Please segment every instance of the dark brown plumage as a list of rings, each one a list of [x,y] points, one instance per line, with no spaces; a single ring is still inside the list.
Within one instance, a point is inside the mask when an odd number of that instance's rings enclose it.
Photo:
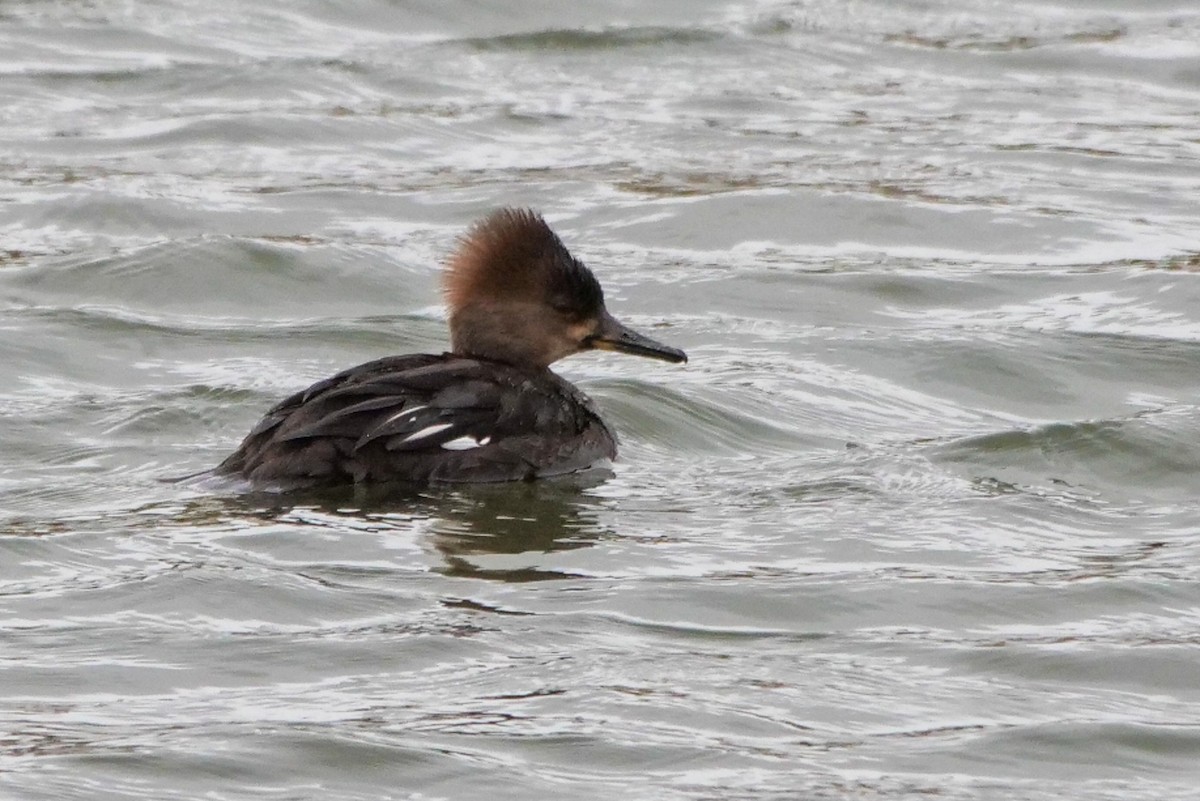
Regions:
[[[444,355],[422,354],[387,358],[357,366],[293,395],[271,409],[236,451],[217,468],[218,473],[240,475],[258,486],[284,488],[307,485],[352,482],[506,481],[570,472],[616,456],[616,439],[585,396],[549,370],[525,370],[495,363]],[[465,447],[445,446],[457,442]]]

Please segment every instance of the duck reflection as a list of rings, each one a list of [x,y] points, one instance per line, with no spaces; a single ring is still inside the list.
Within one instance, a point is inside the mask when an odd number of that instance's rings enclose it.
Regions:
[[[526,482],[520,485],[476,485],[456,490],[437,505],[437,514],[432,517],[432,543],[446,560],[445,574],[457,577],[483,578],[513,582],[579,578],[576,574],[529,565],[527,560],[508,560],[510,565],[485,567],[475,557],[502,555],[543,554],[589,547],[607,533],[598,521],[597,499],[585,493],[586,479],[576,476],[567,481]]]
[[[417,488],[376,486],[283,493],[253,493],[231,497],[198,499],[175,518],[181,522],[208,524],[233,517],[267,523],[303,516],[305,523],[336,528],[343,525],[358,528],[377,525],[392,528],[418,526],[427,531],[430,543],[444,559],[444,575],[515,582],[581,578],[579,574],[537,566],[532,558],[520,559],[520,555],[540,555],[588,547],[612,533],[600,520],[604,500],[587,492],[612,476],[608,470],[592,470],[535,482],[451,485]],[[496,560],[494,556],[519,558]]]

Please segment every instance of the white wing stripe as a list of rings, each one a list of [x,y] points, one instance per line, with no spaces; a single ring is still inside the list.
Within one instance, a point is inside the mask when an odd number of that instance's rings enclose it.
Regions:
[[[440,444],[442,448],[448,450],[466,450],[480,447],[484,443],[468,435],[464,435]]]
[[[442,431],[452,427],[454,423],[439,423],[428,426],[413,433],[402,439],[400,444],[412,442],[432,436]]]
[[[394,414],[381,423],[380,426],[386,425],[395,421],[406,415],[415,413],[427,408],[427,405],[420,405],[402,409],[402,410]]]

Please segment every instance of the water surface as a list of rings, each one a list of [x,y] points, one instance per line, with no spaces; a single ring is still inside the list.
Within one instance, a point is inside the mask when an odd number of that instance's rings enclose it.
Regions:
[[[0,766],[0,797],[19,799],[740,798],[1193,799],[1200,779],[1200,506],[1195,497],[1200,458],[1200,12],[1190,0],[680,2],[255,4],[21,2],[0,9]],[[437,267],[466,225],[499,205],[535,205],[600,277],[617,315],[690,353],[686,368],[605,355],[572,357],[559,370],[591,394],[623,439],[614,473],[527,485],[291,497],[245,496],[159,482],[218,463],[273,401],[341,368],[384,355],[446,347]]]

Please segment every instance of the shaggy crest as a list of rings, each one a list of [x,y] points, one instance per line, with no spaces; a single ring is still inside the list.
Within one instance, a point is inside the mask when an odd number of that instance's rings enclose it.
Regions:
[[[501,302],[507,299],[539,298],[557,310],[580,318],[598,313],[603,307],[603,293],[599,283],[587,267],[574,258],[540,215],[529,209],[502,208],[473,225],[447,263],[443,278],[444,296],[451,312],[475,302]]]

